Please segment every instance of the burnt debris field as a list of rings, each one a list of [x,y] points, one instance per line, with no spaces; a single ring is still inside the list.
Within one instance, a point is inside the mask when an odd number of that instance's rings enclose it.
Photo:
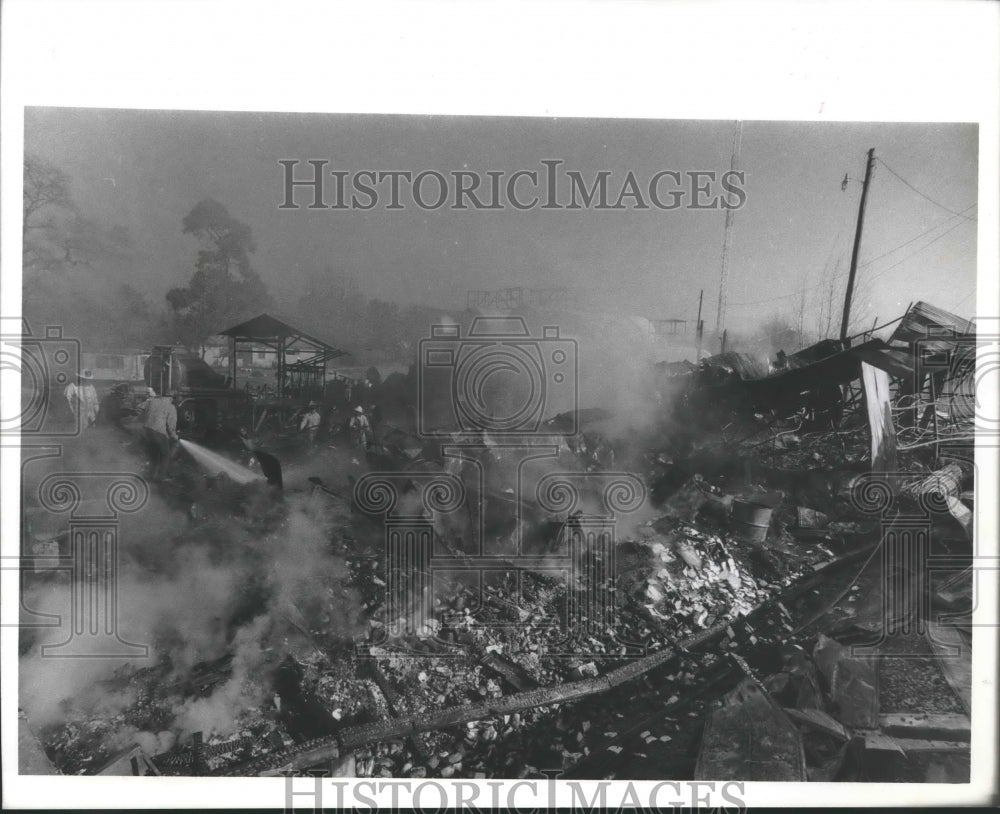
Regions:
[[[518,778],[553,769],[575,778],[966,782],[970,758],[975,326],[918,302],[880,339],[829,340],[771,360],[733,351],[650,367],[605,406],[548,410],[522,435],[511,434],[498,416],[515,415],[516,388],[483,395],[481,425],[435,419],[452,392],[426,392],[415,371],[324,387],[316,395],[252,393],[226,413],[185,415],[163,479],[152,480],[139,415],[145,386],[102,388],[115,417],[66,440],[59,461],[25,447],[20,687],[22,772],[253,776],[320,767],[344,777]],[[94,601],[94,628],[46,624],[52,613],[76,621],[78,595]],[[96,508],[116,478],[131,482],[136,496]],[[58,489],[62,471],[88,472],[69,496]],[[109,658],[46,658],[77,645]],[[101,527],[100,542],[80,530]]]

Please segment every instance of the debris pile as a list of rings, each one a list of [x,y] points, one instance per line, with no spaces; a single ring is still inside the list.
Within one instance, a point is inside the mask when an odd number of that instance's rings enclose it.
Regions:
[[[852,348],[830,340],[787,357],[780,368],[762,366],[735,352],[662,371],[663,419],[645,436],[623,440],[606,433],[607,412],[580,415],[581,432],[554,444],[569,472],[599,475],[634,462],[649,495],[642,521],[616,529],[613,552],[589,550],[583,574],[609,572],[598,591],[539,559],[537,569],[517,568],[514,540],[530,538],[547,558],[580,528],[580,511],[547,516],[531,504],[513,521],[516,497],[487,482],[480,493],[487,529],[501,544],[488,570],[478,569],[456,529],[429,519],[434,547],[450,552],[456,567],[432,575],[415,559],[405,578],[422,587],[402,604],[392,592],[385,524],[365,514],[349,496],[357,469],[355,452],[310,453],[310,468],[326,461],[335,473],[296,494],[296,465],[286,470],[284,494],[229,483],[196,494],[181,481],[177,503],[191,502],[189,538],[252,528],[257,543],[288,549],[287,506],[302,498],[324,522],[322,550],[343,567],[335,574],[297,574],[292,590],[264,593],[266,643],[249,669],[231,654],[176,675],[169,664],[120,671],[107,686],[130,700],[115,709],[66,714],[39,734],[54,764],[68,774],[132,765],[121,753],[139,744],[144,762],[161,774],[257,775],[322,766],[346,777],[523,778],[557,766],[575,777],[679,777],[814,781],[913,778],[957,781],[968,761],[968,713],[960,667],[942,670],[932,649],[895,654],[881,632],[908,633],[927,622],[928,609],[885,600],[889,583],[928,590],[938,607],[957,613],[971,610],[969,569],[925,587],[920,567],[886,558],[894,524],[925,512],[927,553],[964,557],[970,552],[974,468],[963,446],[970,418],[961,399],[968,368],[925,373],[919,365],[970,336],[938,339],[929,357],[914,331],[934,312],[922,303],[907,312],[889,343],[870,339]],[[442,473],[454,464],[415,447],[413,456],[374,455],[397,474]],[[889,410],[873,417],[876,389],[867,388],[866,365],[894,378]],[[243,705],[215,727],[207,711],[224,688]],[[177,731],[178,710],[204,714],[205,725]],[[269,569],[266,547],[246,544],[246,558]],[[496,468],[509,464],[484,435],[483,454]],[[260,610],[247,602],[236,628]],[[568,417],[556,416],[545,424],[556,433]]]

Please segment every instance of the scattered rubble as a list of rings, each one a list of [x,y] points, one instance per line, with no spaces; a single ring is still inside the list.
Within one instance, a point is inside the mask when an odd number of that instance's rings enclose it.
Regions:
[[[440,778],[524,777],[558,765],[570,776],[661,777],[666,766],[678,777],[826,781],[894,777],[961,778],[969,740],[969,641],[953,627],[935,634],[936,644],[897,660],[883,643],[859,651],[857,643],[874,640],[884,584],[874,572],[883,532],[899,516],[939,505],[930,522],[932,543],[964,553],[971,537],[973,467],[953,443],[968,431],[957,408],[921,426],[921,406],[940,409],[943,389],[903,388],[898,373],[918,370],[917,344],[906,332],[926,311],[918,306],[887,344],[874,339],[853,348],[823,343],[788,357],[788,367],[769,371],[734,353],[665,371],[677,398],[662,434],[645,440],[638,461],[651,499],[639,524],[615,538],[615,570],[605,583],[612,613],[588,604],[569,630],[568,607],[581,607],[583,590],[554,568],[518,569],[502,557],[479,583],[458,567],[416,598],[427,610],[417,631],[388,618],[385,528],[360,512],[343,488],[312,478],[314,500],[338,506],[329,548],[344,560],[344,575],[324,586],[326,601],[276,603],[284,643],[247,680],[259,705],[242,710],[229,730],[158,739],[179,703],[208,696],[233,673],[226,659],[194,669],[180,682],[160,684],[167,670],[125,671],[113,683],[136,700],[116,716],[66,718],[39,734],[50,758],[65,773],[130,773],[252,775],[323,766],[338,776]],[[626,449],[594,428],[607,414],[588,415],[578,436],[563,442],[559,460],[591,474],[620,466]],[[497,536],[508,543],[527,527],[554,552],[566,531],[581,527],[579,513],[554,518],[530,516],[519,530],[497,522]],[[858,493],[893,441],[897,458],[884,506],[870,513]],[[932,585],[935,606],[957,614],[971,611],[971,571]],[[227,522],[239,513],[206,500],[190,520],[196,526]],[[338,628],[345,596],[357,601],[365,630],[345,637]],[[414,448],[399,471],[444,472],[443,465]],[[462,543],[435,527],[435,541],[461,565],[473,560]],[[934,649],[949,645],[963,652],[955,667],[937,663]],[[486,489],[485,499],[504,514],[514,497]],[[281,511],[268,503],[255,520],[266,531]],[[870,413],[873,386],[889,412]],[[121,733],[143,733],[143,746],[120,742]],[[879,371],[861,392],[862,364]]]

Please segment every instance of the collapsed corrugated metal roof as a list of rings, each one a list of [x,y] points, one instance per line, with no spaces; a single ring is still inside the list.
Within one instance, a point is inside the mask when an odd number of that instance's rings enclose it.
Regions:
[[[941,347],[936,347],[937,343],[932,343],[934,350],[945,350],[951,343],[947,341],[948,337],[958,337],[975,336],[976,328],[974,323],[923,301],[919,301],[908,310],[890,338],[890,342],[904,342],[908,344],[919,342],[928,347],[928,340],[942,338]]]

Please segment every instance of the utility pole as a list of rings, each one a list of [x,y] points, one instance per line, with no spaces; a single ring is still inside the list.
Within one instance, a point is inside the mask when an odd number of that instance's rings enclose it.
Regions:
[[[700,355],[702,343],[703,330],[702,315],[702,309],[704,289],[701,289],[699,297],[698,313],[696,323],[696,362],[700,359]]]
[[[725,228],[721,271],[720,276],[715,333],[717,338],[724,330],[726,311],[727,286],[734,214],[735,210],[731,207],[726,207],[725,218]],[[733,139],[733,143],[731,159],[731,172],[736,173],[740,158],[742,139],[742,121],[737,121]]]
[[[874,159],[874,147],[868,151],[865,173],[860,201],[849,275],[846,291],[840,336],[841,341],[845,347],[849,346],[848,332],[851,304],[857,269],[867,195]]]

